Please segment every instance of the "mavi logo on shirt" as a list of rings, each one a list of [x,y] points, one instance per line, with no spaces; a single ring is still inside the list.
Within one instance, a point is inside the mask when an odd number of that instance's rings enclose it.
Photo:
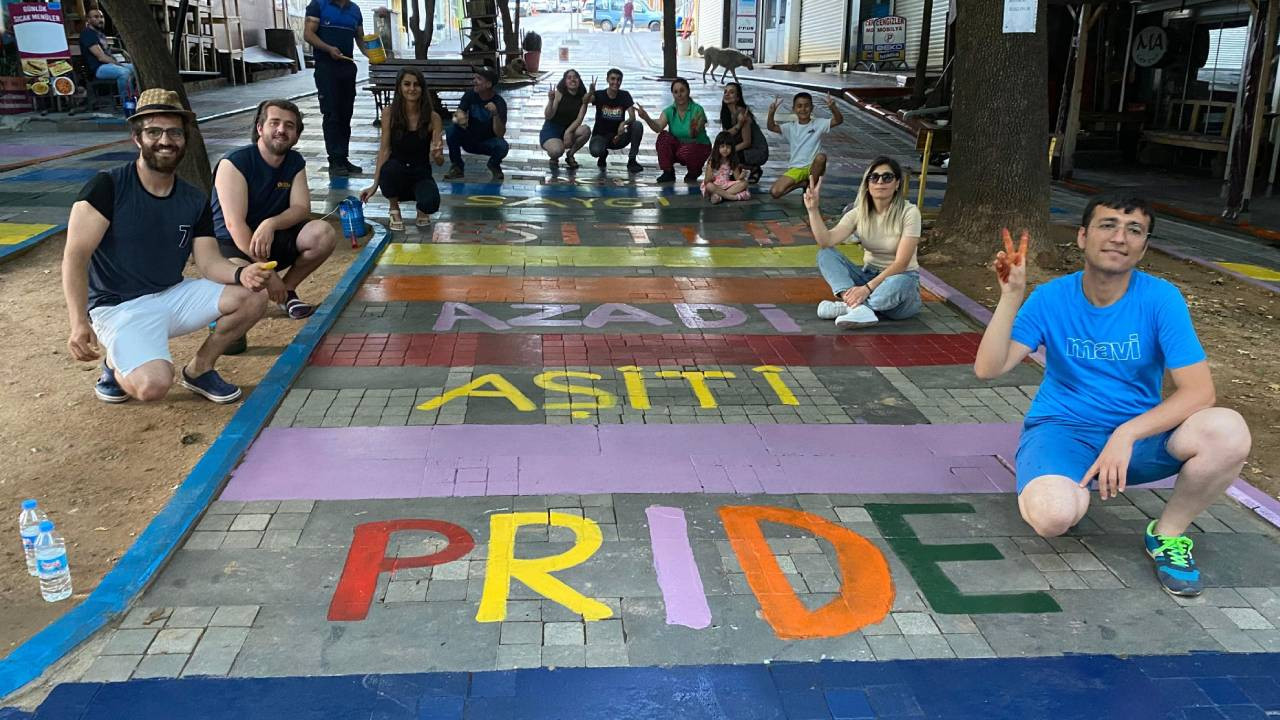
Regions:
[[[1136,360],[1141,359],[1141,355],[1139,335],[1133,332],[1126,341],[1096,341],[1087,339],[1067,337],[1067,356],[1088,360]]]

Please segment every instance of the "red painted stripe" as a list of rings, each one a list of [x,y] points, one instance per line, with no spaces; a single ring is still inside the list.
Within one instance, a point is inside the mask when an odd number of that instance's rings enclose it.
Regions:
[[[949,334],[745,335],[681,334],[512,334],[478,333],[438,334],[329,334],[311,357],[312,366],[462,366],[485,365],[546,367],[569,365],[617,366],[696,365],[873,366],[965,365],[973,362],[981,335],[977,333]]]

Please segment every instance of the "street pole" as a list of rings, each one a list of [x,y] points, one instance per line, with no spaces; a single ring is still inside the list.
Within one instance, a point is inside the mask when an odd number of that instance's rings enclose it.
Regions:
[[[933,4],[933,0],[924,0],[923,7],[920,38],[917,55],[917,65],[914,79],[912,100],[914,108],[924,105],[926,89],[926,77],[928,66],[928,60]]]
[[[675,0],[663,0],[663,20],[662,24],[663,42],[663,78],[670,79],[676,78],[678,73],[677,64],[677,45],[675,21]]]

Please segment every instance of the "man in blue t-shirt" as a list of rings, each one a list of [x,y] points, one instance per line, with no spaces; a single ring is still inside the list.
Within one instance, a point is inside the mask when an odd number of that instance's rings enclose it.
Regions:
[[[331,176],[343,177],[362,173],[362,169],[350,162],[348,157],[352,115],[356,96],[356,66],[353,57],[353,48],[357,47],[367,56],[360,8],[351,0],[311,0],[305,11],[304,39],[314,48],[314,78],[323,119],[322,126],[328,160],[328,171]]]
[[[1155,218],[1145,200],[1118,195],[1093,198],[1086,207],[1076,241],[1084,257],[1084,270],[1040,285],[1024,305],[1026,234],[1016,251],[1007,233],[995,265],[1001,289],[1001,297],[978,350],[974,369],[979,378],[992,379],[1010,371],[1043,344],[1047,371],[1026,418],[1016,460],[1019,509],[1024,518],[1041,537],[1059,536],[1084,518],[1090,502],[1089,485],[1095,481],[1101,500],[1113,498],[1129,484],[1147,483],[1177,474],[1176,486],[1159,519],[1148,523],[1144,540],[1161,585],[1173,595],[1198,596],[1203,586],[1185,530],[1235,480],[1252,445],[1244,419],[1233,410],[1215,407],[1215,390],[1206,357],[1194,331],[1186,303],[1176,285],[1134,269],[1145,253]],[[1169,370],[1176,390],[1162,399],[1162,377]]]
[[[87,15],[87,23],[80,33],[79,40],[80,51],[88,72],[95,79],[110,79],[116,81],[120,98],[136,97],[137,93],[136,73],[132,64],[118,60],[111,53],[104,34],[105,28],[105,15],[99,8],[91,8]]]
[[[465,92],[453,117],[453,121],[446,129],[446,140],[452,167],[444,176],[445,180],[461,179],[464,174],[463,151],[488,157],[487,166],[494,182],[500,182],[505,178],[500,164],[509,152],[509,145],[505,138],[507,114],[507,106],[503,97],[495,91],[499,78],[497,71],[482,65],[473,75],[473,89]]]
[[[260,103],[254,122],[254,143],[231,151],[215,168],[214,188],[211,201],[215,235],[223,255],[238,265],[274,261],[278,264],[268,280],[267,295],[291,318],[304,319],[313,313],[313,306],[301,300],[296,291],[301,282],[330,256],[336,245],[337,235],[332,226],[321,220],[311,220],[311,201],[303,157],[294,149],[303,127],[302,116],[296,105],[288,100],[274,99]]]
[[[128,119],[132,137],[140,152],[137,159],[98,174],[88,182],[70,210],[61,276],[70,319],[69,350],[74,359],[87,363],[105,355],[95,394],[106,403],[162,400],[175,381],[169,338],[204,330],[213,320],[218,323],[179,374],[179,384],[216,403],[230,403],[241,397],[241,389],[223,379],[213,366],[229,345],[262,317],[266,304],[265,288],[270,271],[257,265],[239,267],[224,259],[217,249],[207,193],[175,176],[195,116],[183,107],[176,92],[151,88],[140,94],[137,112]],[[201,277],[184,277],[184,268],[192,257]]]

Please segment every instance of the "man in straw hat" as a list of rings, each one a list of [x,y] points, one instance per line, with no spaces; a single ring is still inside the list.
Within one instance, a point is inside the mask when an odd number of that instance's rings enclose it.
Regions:
[[[240,398],[241,389],[223,379],[213,367],[217,358],[264,315],[270,269],[256,263],[242,268],[225,259],[217,247],[208,194],[176,177],[194,115],[183,108],[176,92],[149,88],[139,96],[137,112],[128,119],[132,137],[140,152],[137,159],[95,176],[82,190],[70,213],[62,273],[71,329],[67,347],[77,361],[96,361],[105,349],[102,374],[94,391],[103,402],[152,401],[164,398],[175,379],[168,338],[201,330],[216,319],[218,325],[180,372],[178,383],[213,402],[228,403]],[[183,278],[183,270],[192,255],[203,279]]]

